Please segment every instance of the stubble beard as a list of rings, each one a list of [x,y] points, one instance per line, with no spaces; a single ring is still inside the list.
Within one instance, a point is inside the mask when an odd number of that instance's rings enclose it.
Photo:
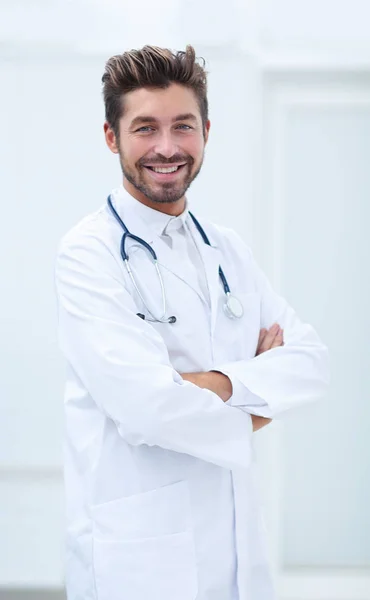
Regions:
[[[136,190],[143,194],[151,201],[155,203],[174,203],[181,199],[189,188],[191,184],[200,172],[203,162],[203,157],[196,171],[192,175],[191,170],[194,163],[193,158],[186,164],[187,174],[183,182],[179,184],[179,187],[169,182],[161,184],[161,188],[158,192],[149,184],[145,181],[144,174],[145,167],[138,165],[136,165],[137,172],[135,173],[127,166],[122,151],[119,155],[122,172],[125,178],[134,186]]]

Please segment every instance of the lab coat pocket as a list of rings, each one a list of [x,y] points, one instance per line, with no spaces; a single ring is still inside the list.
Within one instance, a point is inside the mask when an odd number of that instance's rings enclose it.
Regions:
[[[179,481],[153,490],[129,496],[116,499],[91,507],[94,529],[94,536],[103,540],[124,540],[148,538],[192,530],[190,499],[187,481]]]
[[[98,600],[147,600],[194,600],[197,592],[197,573],[193,538],[189,489],[186,481],[179,481],[156,489],[92,506],[94,557],[94,569]]]
[[[231,319],[224,313],[223,307],[219,307],[215,338],[218,345],[219,352],[224,354],[221,360],[226,361],[233,361],[249,359],[254,357],[256,352],[260,330],[261,314],[261,300],[259,292],[235,292],[235,295],[241,303],[243,307],[243,315],[241,318]],[[221,302],[224,304],[224,297]]]
[[[176,534],[140,540],[122,541],[106,541],[94,539],[94,566],[97,600],[195,600],[198,590],[195,558],[192,535],[189,531]]]

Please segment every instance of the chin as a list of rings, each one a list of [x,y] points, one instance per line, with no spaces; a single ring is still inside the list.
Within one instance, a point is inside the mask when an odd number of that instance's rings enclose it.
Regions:
[[[156,194],[151,195],[151,200],[154,202],[163,204],[164,203],[175,203],[177,202],[183,197],[184,193],[180,194],[172,195],[169,196]]]

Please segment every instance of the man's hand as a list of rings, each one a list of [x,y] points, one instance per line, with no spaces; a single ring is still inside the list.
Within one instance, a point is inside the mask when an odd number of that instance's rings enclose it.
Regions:
[[[264,329],[266,328],[261,329],[258,343],[256,352],[256,356],[273,348],[284,345],[283,338],[283,331],[276,322],[269,330]],[[253,426],[253,432],[257,431],[270,423],[273,419],[266,418],[259,416],[255,415],[251,415]]]
[[[276,347],[284,345],[283,338],[283,331],[276,322],[269,330],[261,329],[256,353],[256,356],[266,351]]]
[[[210,371],[208,372],[203,372],[187,373],[181,374],[182,378],[202,388],[206,388],[215,393],[225,402],[232,396],[232,385],[230,379],[225,375],[216,371]],[[261,329],[257,347],[256,356],[273,348],[284,345],[283,338],[283,331],[278,324],[274,324],[269,330]],[[266,418],[252,414],[253,432],[257,431],[270,423],[272,419]]]

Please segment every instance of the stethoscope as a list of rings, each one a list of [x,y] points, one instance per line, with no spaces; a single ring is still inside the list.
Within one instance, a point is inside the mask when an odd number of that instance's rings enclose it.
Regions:
[[[120,217],[112,204],[111,195],[107,198],[108,205],[116,219],[122,227],[124,231],[121,241],[120,250],[121,256],[126,267],[129,276],[142,302],[151,318],[147,317],[141,313],[137,313],[138,316],[151,322],[169,323],[174,324],[177,320],[176,316],[171,316],[166,319],[166,296],[162,277],[159,267],[156,253],[150,245],[142,239],[130,232]],[[152,259],[159,279],[162,297],[163,312],[160,318],[155,317],[148,307],[143,297],[129,264],[129,257],[125,248],[127,238],[130,238],[146,249],[149,253]],[[236,297],[231,294],[228,282],[220,265],[219,267],[219,275],[225,292],[226,300],[223,306],[225,314],[231,319],[238,319],[242,317],[244,313],[243,307],[240,301]],[[211,246],[209,239],[200,224],[189,210],[189,214],[193,221],[205,244]]]

